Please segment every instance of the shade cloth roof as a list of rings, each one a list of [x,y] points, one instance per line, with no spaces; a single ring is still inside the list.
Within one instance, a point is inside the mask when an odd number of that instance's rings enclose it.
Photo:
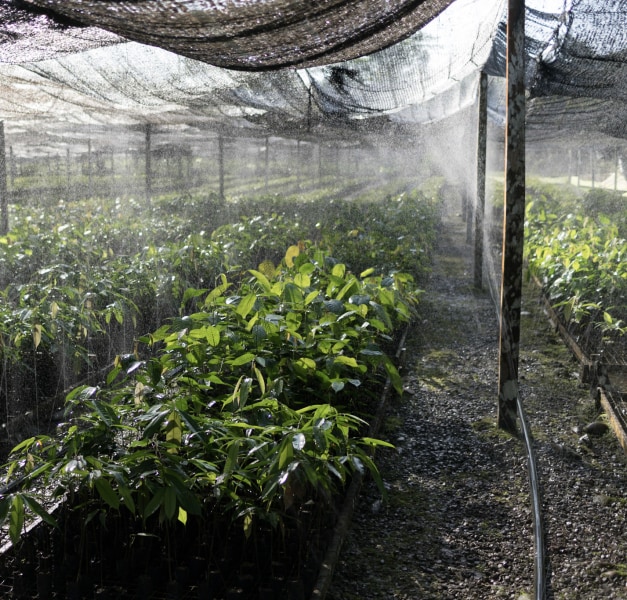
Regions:
[[[9,0],[0,5],[0,119],[5,119],[8,132],[57,135],[65,129],[126,127],[136,123],[191,124],[223,130],[242,128],[252,133],[294,136],[366,135],[382,129],[382,122],[411,135],[421,126],[467,109],[476,99],[478,73],[483,69],[491,75],[489,115],[498,122],[504,115],[505,34],[506,4],[503,0],[390,0],[382,3],[365,0],[331,0],[312,2],[289,0]],[[624,138],[627,89],[627,0],[528,0],[526,4],[526,50],[529,138],[591,133]]]

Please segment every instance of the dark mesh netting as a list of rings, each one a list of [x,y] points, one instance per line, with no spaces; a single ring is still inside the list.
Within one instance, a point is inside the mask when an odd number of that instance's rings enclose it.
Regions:
[[[27,4],[46,8],[84,24],[94,25],[132,40],[161,47],[181,55],[227,68],[254,70],[335,62],[370,53],[406,38],[429,21],[450,4],[452,0],[393,0],[383,3],[364,0],[328,0],[317,2],[282,0],[248,2],[196,0],[142,1],[124,2],[116,1],[28,0]]]

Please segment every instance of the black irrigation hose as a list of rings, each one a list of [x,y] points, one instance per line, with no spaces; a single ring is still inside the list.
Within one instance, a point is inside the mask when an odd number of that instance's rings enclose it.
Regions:
[[[545,600],[547,591],[546,578],[547,571],[546,566],[544,535],[542,519],[542,509],[539,484],[535,454],[533,447],[533,440],[519,394],[517,398],[517,407],[520,419],[524,442],[526,447],[528,463],[528,470],[531,492],[531,500],[533,516],[533,527],[535,555],[534,560],[534,600]]]

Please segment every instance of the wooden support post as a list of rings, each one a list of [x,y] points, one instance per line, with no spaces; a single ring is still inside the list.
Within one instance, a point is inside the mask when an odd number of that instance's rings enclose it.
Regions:
[[[486,162],[487,150],[487,106],[488,76],[483,71],[480,76],[479,87],[477,154],[476,195],[474,221],[474,240],[475,244],[474,251],[474,284],[476,288],[482,289],[483,285],[484,224],[485,206]]]
[[[219,181],[219,199],[223,202],[225,198],[224,181],[224,143],[223,136],[220,134],[218,137],[218,159]]]
[[[505,170],[505,201],[500,314],[499,391],[497,421],[500,428],[517,436],[518,369],[522,283],[525,204],[525,112],[524,59],[524,0],[508,0],[507,45],[507,114]]]
[[[7,178],[6,157],[6,152],[4,128],[4,122],[0,120],[0,235],[6,235],[9,230],[8,207],[9,207],[8,196]]]
[[[145,155],[145,193],[147,206],[151,206],[153,191],[152,152],[151,148],[152,140],[152,125],[148,122],[145,127],[145,149],[144,147]]]

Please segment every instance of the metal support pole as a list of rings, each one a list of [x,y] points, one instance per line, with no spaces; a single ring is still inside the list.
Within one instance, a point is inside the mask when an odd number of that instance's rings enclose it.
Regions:
[[[66,150],[66,192],[67,200],[70,201],[71,199],[71,184],[70,161],[70,149],[69,146]]]
[[[297,190],[301,190],[301,140],[297,140],[296,155],[296,159],[295,163],[296,167],[296,186]]]
[[[523,258],[525,203],[525,110],[524,61],[524,0],[508,0],[507,47],[507,114],[505,170],[505,201],[500,314],[499,391],[497,421],[499,427],[513,434],[518,435],[517,420],[518,374]]]
[[[266,136],[265,139],[265,193],[268,194],[269,176],[269,136]]]
[[[88,197],[93,197],[93,188],[92,167],[92,151],[91,140],[88,140]]]
[[[9,229],[8,208],[9,204],[8,199],[7,176],[6,159],[6,152],[4,128],[4,122],[0,120],[0,235],[6,235]]]
[[[9,182],[12,188],[14,187],[16,175],[16,169],[15,158],[12,146],[9,146],[9,164],[8,168],[9,178]]]
[[[151,146],[152,140],[152,127],[150,123],[147,123],[145,127],[145,192],[147,205],[150,206],[152,201],[153,187],[152,156]]]
[[[474,222],[474,240],[475,244],[474,253],[474,286],[482,290],[483,284],[484,223],[485,207],[485,197],[487,142],[487,102],[488,80],[487,74],[482,72],[480,76],[479,87],[477,154],[476,195]]]
[[[614,147],[614,191],[617,191],[618,187],[618,171],[619,167],[618,152],[618,147]]]
[[[222,135],[218,135],[218,159],[219,181],[219,198],[222,202],[225,198],[224,185],[224,141]]]

